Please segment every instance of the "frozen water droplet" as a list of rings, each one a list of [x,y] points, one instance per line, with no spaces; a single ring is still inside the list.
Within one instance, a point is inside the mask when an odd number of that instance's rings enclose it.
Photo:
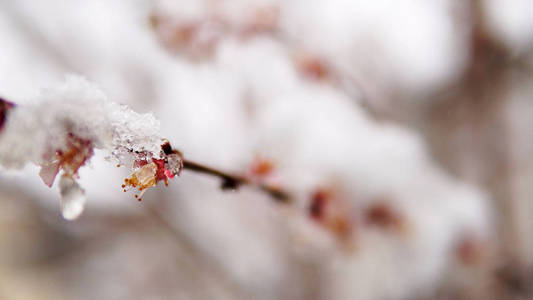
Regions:
[[[167,156],[168,166],[169,171],[174,175],[178,175],[183,167],[183,161],[180,155],[176,153],[174,153]]]
[[[86,199],[84,191],[73,178],[64,174],[60,179],[59,183],[59,187],[61,196],[61,202],[60,204],[62,216],[67,220],[73,220],[80,216],[84,209]]]

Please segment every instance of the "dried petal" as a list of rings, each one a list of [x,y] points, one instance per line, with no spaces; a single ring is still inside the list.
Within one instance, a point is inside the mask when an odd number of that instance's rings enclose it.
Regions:
[[[390,229],[400,231],[405,230],[406,222],[403,217],[393,206],[388,203],[378,199],[377,202],[368,207],[365,212],[365,220],[367,224],[377,226],[386,229]]]
[[[39,175],[45,184],[50,187],[52,186],[55,180],[55,178],[59,171],[60,166],[60,162],[56,160],[56,161],[41,164],[41,168],[39,174]]]
[[[60,205],[63,218],[67,220],[73,220],[80,216],[84,209],[85,204],[86,200],[85,192],[72,177],[65,174],[60,177],[59,186],[61,197],[61,201]]]
[[[254,160],[250,170],[252,175],[258,177],[265,177],[269,175],[271,175],[274,170],[275,167],[273,162],[259,157]]]
[[[133,187],[138,187],[140,191],[156,185],[156,174],[158,169],[156,164],[153,162],[150,163],[143,166],[132,174],[131,178],[125,180],[126,185]]]
[[[311,201],[308,210],[309,216],[325,228],[329,230],[342,240],[346,241],[353,235],[354,229],[354,224],[351,218],[347,204],[345,199],[331,188],[317,188],[311,196]]]
[[[58,152],[61,168],[67,173],[71,175],[77,174],[78,170],[82,166],[92,157],[93,153],[93,147],[91,141],[86,139],[82,139],[71,133],[68,133],[67,138],[67,144],[66,149]]]

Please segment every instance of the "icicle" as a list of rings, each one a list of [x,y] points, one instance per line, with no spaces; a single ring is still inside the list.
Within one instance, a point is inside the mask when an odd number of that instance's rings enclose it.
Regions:
[[[86,200],[85,192],[72,177],[65,174],[60,177],[59,186],[61,197],[61,201],[60,205],[63,218],[67,220],[73,220],[80,216],[84,209],[85,204]]]

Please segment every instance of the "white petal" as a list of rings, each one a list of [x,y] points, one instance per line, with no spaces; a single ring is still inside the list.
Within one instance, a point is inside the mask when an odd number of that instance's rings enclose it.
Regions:
[[[63,174],[60,179],[59,183],[59,187],[61,196],[61,201],[60,205],[63,218],[67,220],[73,220],[80,216],[84,209],[86,199],[84,191],[78,184],[76,181],[69,176]]]

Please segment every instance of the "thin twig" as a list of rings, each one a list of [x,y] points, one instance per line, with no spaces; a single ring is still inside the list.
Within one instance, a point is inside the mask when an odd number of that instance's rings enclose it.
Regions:
[[[183,169],[206,174],[218,177],[222,180],[221,189],[230,189],[234,190],[239,188],[242,185],[246,185],[253,186],[266,193],[276,201],[283,203],[289,203],[290,199],[289,194],[278,187],[266,184],[260,184],[250,181],[247,177],[233,175],[198,163],[189,160],[183,159]]]

